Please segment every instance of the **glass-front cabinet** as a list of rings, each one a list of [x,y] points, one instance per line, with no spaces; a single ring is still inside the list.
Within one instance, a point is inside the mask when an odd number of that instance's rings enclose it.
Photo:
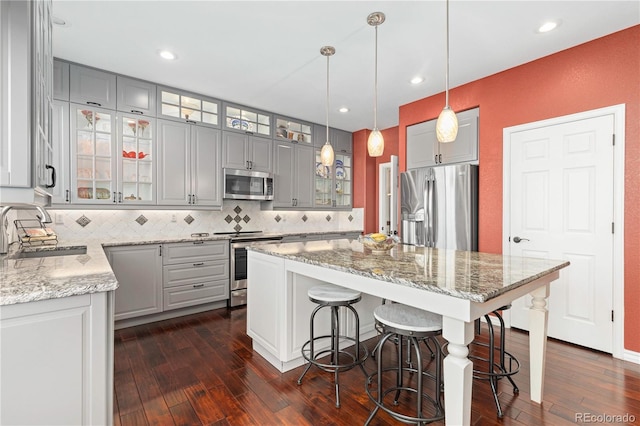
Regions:
[[[116,185],[116,147],[114,131],[115,127],[115,112],[100,108],[91,108],[85,105],[71,104],[70,123],[72,188],[71,200],[75,203],[105,204],[117,202]]]
[[[236,105],[226,103],[223,105],[224,111],[224,129],[265,137],[271,137],[271,131],[272,119],[271,114]]]
[[[158,87],[158,108],[157,115],[171,119],[183,121],[194,124],[198,123],[214,127],[220,127],[219,116],[220,103],[217,100],[201,96],[163,87]]]
[[[155,127],[152,119],[147,117],[143,118],[135,114],[127,115],[122,113],[119,117],[118,146],[121,158],[120,162],[121,166],[118,170],[118,203],[143,204],[155,203],[154,170],[154,159],[155,155],[154,134]]]
[[[312,124],[303,122],[293,119],[282,117],[276,117],[276,128],[274,138],[277,141],[288,141],[313,145],[312,132]]]
[[[316,150],[315,161],[315,192],[314,207],[319,208],[351,208],[352,204],[352,167],[351,156],[347,154],[335,153],[335,159],[334,166],[323,166],[320,157],[320,150]]]

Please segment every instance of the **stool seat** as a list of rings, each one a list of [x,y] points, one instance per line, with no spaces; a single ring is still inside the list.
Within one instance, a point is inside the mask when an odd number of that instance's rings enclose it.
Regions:
[[[416,332],[430,332],[442,330],[442,316],[437,314],[398,303],[379,305],[374,311],[374,318],[382,324],[407,331]]]
[[[308,297],[313,301],[317,303],[319,302],[334,303],[339,302],[350,303],[361,298],[361,292],[330,284],[324,284],[311,287],[308,291]]]

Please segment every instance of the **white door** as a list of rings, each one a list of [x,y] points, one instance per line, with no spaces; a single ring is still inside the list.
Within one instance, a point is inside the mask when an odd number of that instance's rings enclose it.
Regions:
[[[508,253],[514,256],[536,257],[569,260],[572,265],[560,272],[560,279],[550,285],[548,336],[610,353],[613,347],[612,331],[613,282],[614,162],[613,140],[614,128],[614,114],[510,133],[510,149],[510,171],[505,173],[505,179],[510,175],[510,200],[505,200],[510,209],[510,221]],[[514,327],[528,329],[528,312],[531,297],[527,296],[513,303],[511,323]]]

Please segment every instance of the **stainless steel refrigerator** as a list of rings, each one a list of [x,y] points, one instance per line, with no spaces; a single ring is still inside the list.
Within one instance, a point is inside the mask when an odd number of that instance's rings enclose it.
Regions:
[[[478,165],[460,164],[416,169],[401,173],[401,238],[403,243],[411,245],[450,249],[478,251]]]

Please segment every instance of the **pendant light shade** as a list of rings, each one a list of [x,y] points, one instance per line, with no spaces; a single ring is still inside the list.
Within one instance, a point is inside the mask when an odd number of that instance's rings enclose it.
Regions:
[[[446,0],[446,63],[445,86],[445,106],[439,116],[436,125],[436,133],[438,141],[442,143],[447,143],[455,141],[458,131],[458,121],[454,111],[449,107],[449,0]]]
[[[384,151],[384,139],[377,127],[377,64],[378,26],[382,24],[385,20],[385,14],[381,12],[375,12],[368,15],[367,19],[367,23],[375,28],[375,57],[374,92],[374,127],[368,139],[367,146],[369,156],[374,157],[378,157],[382,155]]]
[[[327,58],[327,77],[326,100],[326,141],[321,150],[320,156],[322,165],[327,166],[333,166],[335,157],[334,151],[329,139],[329,59],[335,52],[335,48],[331,46],[323,46],[320,50],[321,54]]]

